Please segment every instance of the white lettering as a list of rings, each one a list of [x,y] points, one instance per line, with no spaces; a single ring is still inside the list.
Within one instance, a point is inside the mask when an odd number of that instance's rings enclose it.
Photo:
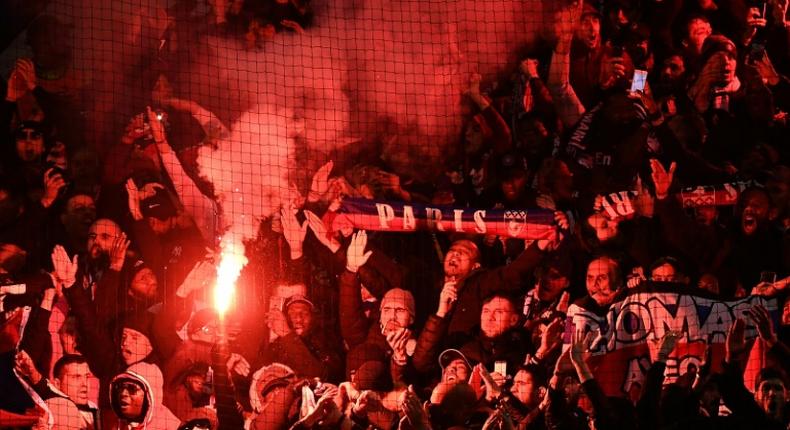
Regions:
[[[445,231],[441,222],[442,218],[442,214],[439,209],[426,207],[426,218],[427,224],[429,229],[435,229],[438,231]]]
[[[473,216],[475,224],[475,230],[477,233],[484,234],[488,231],[485,222],[486,210],[478,210],[474,212]]]
[[[455,230],[459,232],[463,232],[463,226],[462,221],[463,213],[463,209],[454,209],[454,224]]]
[[[378,212],[380,227],[383,229],[389,229],[390,227],[389,222],[393,220],[395,217],[394,209],[390,205],[381,203],[376,203],[376,207]]]
[[[404,230],[416,230],[416,223],[412,207],[404,204],[403,222],[403,226]]]

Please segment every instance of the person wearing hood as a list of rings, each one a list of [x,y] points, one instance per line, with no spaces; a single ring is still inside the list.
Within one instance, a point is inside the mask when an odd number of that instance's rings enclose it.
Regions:
[[[100,381],[100,392],[105,392],[111,379],[130,366],[143,361],[154,361],[153,348],[149,335],[151,316],[147,311],[124,314],[116,327],[120,330],[121,339],[119,344],[115,342],[111,327],[99,319],[94,304],[91,300],[89,290],[76,286],[75,275],[77,271],[77,257],[70,261],[63,247],[57,247],[53,257],[53,263],[56,268],[56,280],[61,284],[66,298],[77,321],[78,332],[81,339],[90,340],[80,344],[79,349],[86,359],[92,372]],[[99,399],[103,417],[108,415],[110,406],[107,397],[101,395]],[[162,401],[160,394],[158,402]],[[109,424],[106,418],[104,424]]]
[[[146,363],[136,363],[114,377],[109,386],[109,395],[111,408],[118,420],[115,430],[176,430],[182,422],[162,404],[163,390],[163,375],[157,366]]]

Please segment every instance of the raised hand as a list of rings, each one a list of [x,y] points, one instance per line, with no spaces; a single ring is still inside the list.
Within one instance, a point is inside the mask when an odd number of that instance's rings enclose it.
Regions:
[[[364,252],[367,245],[367,235],[365,230],[360,230],[352,236],[351,242],[347,250],[346,269],[353,273],[356,273],[360,267],[364,265],[372,254],[372,251]]]
[[[570,360],[576,370],[579,380],[583,383],[594,378],[591,371],[588,366],[587,361],[590,355],[590,347],[597,333],[590,331],[585,334],[584,327],[576,327],[573,336],[572,344],[570,350]]]
[[[745,339],[745,321],[738,317],[731,326],[726,338],[725,347],[725,361],[728,363],[739,362],[749,350],[748,345]]]
[[[336,239],[328,237],[328,232],[321,218],[309,210],[305,210],[304,212],[310,228],[313,232],[316,238],[325,246],[335,253],[340,249],[340,244]]]
[[[166,137],[163,123],[158,114],[149,106],[147,106],[146,113],[152,136],[155,143],[159,144],[166,143]]]
[[[404,416],[400,423],[405,425],[404,420],[415,430],[427,430],[431,428],[429,416],[423,404],[422,404],[414,391],[413,386],[409,385],[405,393],[403,401],[401,404],[401,410]]]
[[[128,206],[133,219],[137,221],[143,220],[143,216],[140,207],[140,194],[138,189],[133,179],[129,178],[126,183],[127,196]]]
[[[494,372],[493,374],[488,372],[488,370],[480,363],[475,366],[475,370],[480,376],[483,381],[485,388],[485,395],[487,400],[491,401],[497,398],[501,393],[505,380],[504,375]]]
[[[21,375],[31,382],[32,386],[36,384],[42,379],[42,376],[35,366],[31,358],[26,351],[20,350],[16,355],[14,369]]]
[[[537,359],[542,360],[550,353],[561,344],[562,340],[561,334],[564,328],[564,320],[560,318],[556,318],[542,331],[540,343],[535,355]]]
[[[390,331],[386,334],[386,340],[393,352],[392,359],[396,364],[405,365],[408,359],[406,347],[412,333],[408,328],[400,328],[399,329]]]
[[[233,372],[241,376],[246,377],[250,374],[251,367],[248,361],[242,356],[236,353],[231,353],[231,354],[226,364],[228,370]]]
[[[76,281],[76,274],[78,267],[78,256],[74,255],[73,259],[70,259],[64,247],[60,245],[56,245],[53,250],[51,257],[54,270],[53,274],[56,280],[56,289],[63,288],[70,288]]]
[[[557,44],[555,48],[555,52],[564,53],[569,52],[572,40],[577,26],[581,18],[584,4],[583,0],[578,0],[561,8],[554,20],[554,29],[557,39]]]
[[[8,84],[6,96],[6,100],[10,102],[17,102],[21,98],[27,93],[27,88],[26,83],[23,78],[17,70],[13,70],[10,75],[8,80]]]
[[[667,331],[661,339],[655,339],[651,341],[652,345],[651,344],[649,350],[651,357],[651,363],[660,362],[665,363],[676,346],[678,340],[682,337],[682,333],[675,331]]]
[[[752,308],[746,311],[746,313],[754,323],[760,337],[766,344],[769,348],[776,344],[778,340],[770,315],[766,308],[756,303]]]
[[[45,190],[40,200],[42,207],[49,208],[57,198],[60,192],[66,184],[66,182],[62,175],[54,170],[54,168],[50,168],[45,171],[44,176]]]
[[[115,238],[109,250],[110,265],[110,269],[116,271],[122,270],[125,261],[127,250],[131,242],[127,239],[127,235],[122,231],[119,236]]]
[[[650,218],[654,215],[654,199],[647,188],[643,184],[641,177],[637,176],[636,185],[636,189],[637,195],[632,201],[635,212],[640,216]]]
[[[538,248],[542,250],[553,251],[558,248],[564,237],[563,230],[567,230],[569,227],[569,223],[566,214],[560,211],[554,211],[554,219],[559,230],[555,229],[550,237],[546,239],[541,239],[537,241]]]
[[[584,328],[577,327],[573,334],[571,347],[570,350],[570,357],[571,361],[574,365],[585,364],[590,355],[590,348],[596,332],[590,331],[585,333]]]
[[[301,257],[303,253],[303,244],[309,223],[309,219],[305,221],[300,225],[293,210],[284,208],[281,209],[281,223],[284,237],[289,246],[291,254],[291,259],[297,259]]]
[[[35,67],[32,60],[28,58],[21,58],[16,61],[15,67],[15,71],[19,76],[17,77],[23,81],[28,91],[32,91],[36,88],[37,84],[37,77],[35,71]]]
[[[607,89],[611,87],[619,80],[625,76],[626,70],[623,57],[604,57],[600,80],[600,85],[603,89]]]
[[[320,168],[316,172],[312,178],[310,190],[308,194],[308,201],[312,202],[316,202],[322,199],[329,191],[329,176],[334,166],[334,162],[330,160]]]
[[[667,197],[672,183],[677,165],[675,162],[672,162],[668,171],[664,167],[657,159],[650,159],[651,171],[651,175],[655,188],[655,192],[657,200],[662,200]]]
[[[138,139],[146,135],[146,129],[145,122],[143,114],[138,114],[133,116],[125,128],[125,132],[121,139],[122,143],[129,145],[133,143]]]
[[[458,297],[457,292],[457,285],[456,281],[449,281],[444,284],[441,292],[440,292],[438,309],[435,316],[442,318],[452,309],[454,304]]]
[[[214,262],[209,260],[204,260],[197,263],[188,274],[176,292],[176,295],[184,299],[194,292],[199,290],[205,287],[211,279],[216,279],[216,266]]]

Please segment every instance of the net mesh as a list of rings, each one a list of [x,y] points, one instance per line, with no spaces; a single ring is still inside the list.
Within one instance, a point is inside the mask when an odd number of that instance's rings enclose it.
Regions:
[[[752,392],[761,412],[754,422],[788,422],[760,392],[765,380],[784,384],[782,342],[787,333],[783,247],[789,177],[785,161],[788,54],[782,4],[729,6],[717,12],[682,2],[583,2],[527,0],[337,0],[49,0],[4,5],[0,74],[5,78],[0,183],[0,312],[0,427],[81,429],[490,428],[547,428],[566,418],[580,425],[600,419],[603,396],[615,409],[610,422],[625,428],[655,422],[731,413],[741,420],[752,393],[728,403],[715,395]],[[691,412],[662,399],[658,419],[643,404],[653,400],[657,415],[662,381],[665,391],[693,405]],[[712,373],[735,385],[710,383]],[[561,417],[563,404],[576,411]]]

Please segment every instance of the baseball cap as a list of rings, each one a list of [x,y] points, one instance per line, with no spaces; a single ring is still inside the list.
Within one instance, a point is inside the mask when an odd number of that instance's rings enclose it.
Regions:
[[[507,180],[526,175],[528,170],[527,167],[527,160],[523,155],[515,151],[514,151],[504,153],[498,160],[499,176],[502,180]]]
[[[471,370],[472,366],[467,359],[459,350],[455,349],[445,349],[439,356],[439,363],[442,369],[446,368],[449,364],[456,360],[461,359]]]
[[[283,304],[283,311],[287,311],[289,306],[295,303],[303,303],[307,304],[312,311],[314,309],[314,305],[306,296],[299,294],[294,294],[286,299]]]
[[[170,197],[168,192],[164,189],[156,189],[155,194],[152,196],[140,202],[140,208],[143,216],[147,218],[150,217],[162,220],[168,219],[176,215],[177,213],[176,207]]]

